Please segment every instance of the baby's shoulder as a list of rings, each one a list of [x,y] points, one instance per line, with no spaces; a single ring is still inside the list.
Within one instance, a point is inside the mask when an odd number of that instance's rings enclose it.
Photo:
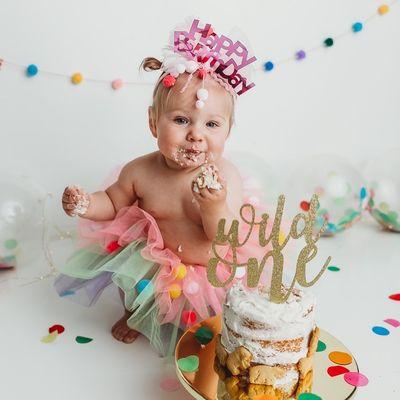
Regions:
[[[240,179],[240,175],[239,171],[235,165],[230,161],[225,158],[221,157],[217,165],[218,168],[221,172],[224,175],[228,178],[231,177],[236,179]]]
[[[157,160],[157,152],[152,152],[154,153],[147,154],[136,158],[127,163],[123,168],[127,173],[132,174],[143,173],[144,171],[148,171],[150,170],[152,166],[154,166]]]

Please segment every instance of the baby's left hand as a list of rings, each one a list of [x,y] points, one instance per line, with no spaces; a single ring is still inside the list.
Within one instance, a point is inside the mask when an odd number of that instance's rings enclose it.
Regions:
[[[202,210],[214,210],[224,206],[226,201],[227,193],[227,185],[225,180],[219,175],[218,180],[221,183],[222,187],[221,189],[211,189],[207,187],[205,188],[199,189],[199,193],[193,190],[193,182],[192,185],[192,192],[195,199],[198,203]]]

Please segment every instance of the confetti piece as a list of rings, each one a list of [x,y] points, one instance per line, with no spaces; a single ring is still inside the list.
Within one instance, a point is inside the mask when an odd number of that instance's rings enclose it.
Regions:
[[[311,393],[303,393],[299,395],[298,400],[321,400],[323,399],[319,396],[315,394]]]
[[[389,330],[383,327],[379,326],[374,326],[372,329],[373,332],[378,335],[382,336],[386,336],[390,334]]]
[[[193,355],[185,358],[182,358],[178,360],[178,365],[179,369],[183,372],[195,372],[198,370],[199,364],[199,360],[198,356]]]
[[[334,272],[340,271],[340,268],[336,266],[328,266],[328,267],[327,269]]]
[[[366,386],[369,382],[368,378],[362,374],[357,372],[349,372],[345,374],[344,375],[344,380],[349,384],[356,387]]]
[[[84,344],[91,342],[94,339],[90,338],[81,336],[77,336],[75,339],[77,343]]]
[[[326,349],[326,344],[323,342],[319,340],[318,342],[317,349],[316,351],[319,352],[325,351]]]
[[[395,293],[397,294],[393,294],[389,296],[389,299],[396,301],[400,301],[400,293]]]
[[[59,334],[63,333],[65,330],[65,328],[61,325],[57,324],[52,326],[49,328],[49,333],[51,333],[55,331]]]
[[[58,333],[59,332],[55,331],[51,333],[50,333],[47,335],[43,337],[42,336],[41,342],[44,343],[50,343],[54,342],[58,335]]]
[[[60,297],[68,296],[70,295],[74,295],[75,293],[74,291],[70,290],[66,290],[60,293]]]
[[[195,333],[195,337],[196,339],[199,343],[204,345],[207,344],[213,339],[214,335],[212,331],[207,327],[200,327]]]
[[[162,380],[159,387],[165,391],[169,392],[178,390],[180,387],[180,382],[175,378],[166,378]]]
[[[386,319],[383,321],[390,325],[396,328],[400,326],[400,321],[393,319]]]
[[[336,351],[337,352],[333,352],[329,353],[329,359],[333,362],[337,364],[346,365],[351,364],[352,360],[352,356],[349,354],[344,352],[340,352]]]
[[[327,369],[327,371],[328,375],[332,377],[333,377],[344,374],[350,371],[345,367],[341,366],[332,366]]]

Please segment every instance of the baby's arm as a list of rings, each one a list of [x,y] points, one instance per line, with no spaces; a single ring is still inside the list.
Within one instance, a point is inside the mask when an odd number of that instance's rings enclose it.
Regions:
[[[132,163],[129,163],[122,169],[117,181],[104,191],[99,191],[92,194],[87,194],[83,189],[76,187],[67,187],[64,192],[62,201],[64,210],[68,215],[73,216],[78,215],[83,218],[95,221],[103,221],[113,219],[121,208],[132,205],[136,201],[137,197],[134,187],[132,175]]]
[[[217,190],[205,188],[200,190],[200,193],[192,192],[199,204],[201,217],[204,231],[209,240],[214,240],[217,232],[219,219],[226,219],[226,227],[230,227],[233,219],[238,219],[240,208],[242,205],[243,195],[242,180],[236,168],[226,160],[223,170],[224,179],[220,175],[219,180],[222,185],[222,189]]]

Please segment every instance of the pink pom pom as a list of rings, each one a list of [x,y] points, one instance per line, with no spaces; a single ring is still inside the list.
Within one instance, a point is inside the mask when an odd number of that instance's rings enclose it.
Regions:
[[[123,83],[122,79],[116,79],[112,81],[111,85],[114,90],[117,90],[122,88],[123,87]]]
[[[196,313],[193,311],[184,310],[182,313],[182,314],[181,318],[184,325],[191,325],[195,323],[197,319]]]
[[[114,242],[110,242],[107,246],[106,249],[108,253],[112,253],[116,251],[121,247],[118,243],[117,241],[112,241]]]
[[[164,87],[170,88],[171,87],[175,85],[176,81],[176,80],[172,75],[168,75],[164,77],[162,82],[163,82]]]

